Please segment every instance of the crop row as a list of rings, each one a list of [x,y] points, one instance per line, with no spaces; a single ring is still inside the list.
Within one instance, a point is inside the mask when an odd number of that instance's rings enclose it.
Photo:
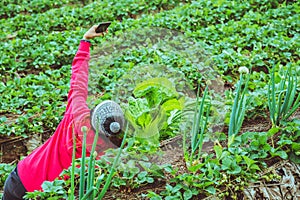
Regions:
[[[19,14],[30,14],[44,12],[47,10],[60,7],[67,4],[76,4],[80,3],[81,4],[85,1],[75,0],[63,0],[59,1],[53,0],[28,0],[10,1],[4,0],[0,2],[0,19],[5,18],[10,18],[15,16]]]
[[[180,2],[175,0],[165,1],[157,1],[148,3],[143,1],[131,0],[133,1],[110,1],[94,2],[82,8],[74,8],[70,6],[64,7],[57,9],[50,10],[44,13],[29,15],[19,15],[11,19],[2,19],[0,24],[0,40],[3,40],[3,47],[0,51],[0,70],[1,74],[10,74],[13,72],[25,71],[29,69],[44,69],[50,66],[57,65],[62,65],[71,60],[70,55],[74,55],[74,49],[72,47],[77,46],[77,42],[82,33],[81,27],[86,28],[87,24],[91,24],[102,21],[121,19],[146,12],[150,10],[158,10],[169,4],[174,6]]]
[[[117,29],[124,30],[128,27],[139,27],[148,25],[159,26],[186,32],[186,35],[190,36],[211,46],[210,50],[216,65],[220,70],[226,74],[235,70],[240,66],[252,67],[262,72],[265,67],[269,67],[276,63],[280,63],[284,65],[288,63],[299,62],[300,48],[299,21],[300,13],[299,15],[300,6],[299,2],[283,6],[283,5],[265,10],[264,13],[254,11],[265,7],[262,5],[254,7],[248,1],[241,4],[237,4],[233,1],[229,1],[221,4],[213,4],[207,1],[198,1],[173,10],[160,13],[154,16],[147,16],[138,20],[127,19],[127,23],[121,23]]]
[[[161,12],[155,15],[143,15],[138,19],[132,19],[128,14],[121,23],[114,23],[110,28],[110,32],[115,33],[151,26],[165,27],[179,31],[185,31],[186,35],[206,43],[217,68],[225,74],[234,73],[238,66],[257,67],[259,72],[265,67],[277,62],[284,64],[292,64],[295,68],[299,63],[299,24],[299,3],[284,5],[272,5],[265,1],[244,2],[240,4],[228,0],[219,5],[218,1],[199,1],[177,7],[172,10]],[[26,28],[24,28],[24,39],[17,37],[4,43],[1,50],[0,69],[4,83],[0,87],[3,94],[0,99],[0,109],[1,113],[21,114],[17,121],[20,125],[18,131],[12,130],[13,126],[9,123],[10,119],[0,118],[6,125],[0,127],[1,133],[12,133],[19,134],[26,130],[30,132],[40,130],[53,129],[60,119],[47,120],[55,116],[45,112],[49,109],[53,113],[62,113],[66,94],[69,75],[68,71],[69,67],[63,67],[58,70],[61,66],[69,66],[73,57],[83,30],[76,25],[63,32],[50,29],[43,34],[33,35],[26,39]],[[140,63],[152,63],[157,60],[161,63],[180,68],[191,79],[198,79],[199,77],[192,67],[179,55],[172,54],[162,57],[156,52],[137,52],[121,56],[112,62],[113,68],[108,70],[102,77],[102,89],[113,88],[116,80],[121,75],[118,69],[128,65],[136,65]],[[50,81],[57,78],[52,77],[52,73],[60,73],[60,78],[64,79],[64,82]],[[253,89],[264,89],[266,83],[258,85],[250,83]],[[114,20],[123,11],[111,10],[116,15],[110,19]],[[52,104],[58,105],[51,108],[43,106],[43,101]],[[87,16],[89,16],[89,9],[93,4],[84,7]],[[38,84],[34,83],[37,78],[45,81]],[[41,94],[36,94],[34,87],[38,87]],[[64,85],[63,91],[53,89]],[[28,78],[22,75],[36,73]],[[24,86],[22,89],[17,80],[21,81]],[[224,78],[232,82],[230,75]],[[255,102],[254,106],[261,105],[261,102]],[[50,121],[54,124],[44,125]],[[133,9],[126,13],[133,13]],[[21,93],[15,92],[20,89]],[[139,9],[143,8],[139,4]],[[32,31],[28,31],[29,36]]]
[[[103,1],[96,1],[83,7],[77,6],[63,6],[56,9],[52,9],[42,13],[37,13],[29,15],[19,15],[15,17],[1,20],[0,31],[1,39],[5,41],[7,35],[12,35],[16,34],[15,37],[22,38],[29,38],[34,35],[39,34],[47,34],[53,31],[58,31],[71,30],[87,24],[87,22],[92,22],[96,23],[105,20],[113,20],[131,17],[135,17],[139,14],[156,10],[172,5],[177,5],[180,1],[176,0],[160,1],[149,1],[151,2],[134,0],[126,1],[118,1],[116,0],[112,1],[107,0]]]
[[[220,5],[200,1],[168,12],[164,12],[154,17],[148,16],[137,21],[132,21],[140,26],[145,25],[163,26],[169,28],[188,31],[192,32],[192,36],[218,47],[214,48],[216,54],[221,54],[225,57],[232,53],[236,54],[243,49],[250,51],[255,50],[255,54],[260,53],[270,48],[273,52],[268,56],[273,56],[277,53],[283,53],[288,57],[297,57],[298,49],[297,47],[299,19],[299,4],[295,4],[268,10],[263,15],[258,12],[253,12],[254,7],[250,4],[246,4],[237,5],[233,2],[224,3]],[[121,9],[114,9],[115,13],[105,11],[109,7],[118,8],[125,5],[119,3],[119,6],[115,5],[102,3],[103,7],[99,6],[95,6],[96,2],[81,9],[69,7],[65,7],[34,16],[24,16],[20,15],[11,21],[5,22],[2,28],[3,31],[2,38],[7,34],[17,38],[5,42],[1,53],[2,57],[0,65],[0,71],[21,71],[27,68],[43,68],[44,65],[51,66],[66,60],[63,51],[57,51],[58,46],[70,37],[76,37],[77,31],[68,33],[69,30],[75,29],[86,24],[86,20],[95,21],[111,20],[125,15]],[[137,13],[136,8],[142,9],[143,8],[140,4],[137,6],[127,7],[126,13]],[[266,59],[266,52],[261,55],[257,55],[255,59],[260,61],[260,65],[264,64],[261,61]],[[122,23],[123,30],[134,25],[131,23]],[[219,66],[226,71],[230,68],[230,63],[229,66]],[[54,16],[58,16],[58,20],[49,20]],[[62,34],[56,31],[60,31],[69,29]],[[35,46],[40,44],[45,44],[40,48]],[[13,34],[15,30],[18,30],[17,36]],[[249,60],[248,56],[244,56],[244,60]],[[27,19],[18,19],[19,16],[22,18],[30,17]],[[227,52],[221,53],[224,48]],[[20,21],[17,26],[15,21]],[[96,15],[90,13],[102,13]],[[11,27],[4,25],[8,23]],[[210,8],[215,5],[215,9]],[[29,62],[34,59],[34,63]],[[74,44],[69,43],[70,47]],[[69,49],[66,46],[64,50]],[[48,35],[50,33],[55,35]]]
[[[0,132],[9,135],[25,135],[29,133],[41,133],[47,131],[53,131],[61,118],[63,112],[64,112],[66,96],[68,91],[68,87],[69,79],[61,77],[67,77],[70,72],[70,66],[64,66],[58,70],[48,70],[44,73],[42,72],[36,75],[32,74],[22,78],[15,77],[13,80],[9,80],[5,84],[1,81],[0,88],[1,95],[0,100],[0,113],[2,117],[0,117]]]
[[[0,113],[5,115],[0,118],[0,129],[1,133],[18,135],[23,134],[40,132],[52,130],[58,123],[61,115],[64,111],[65,100],[68,89],[70,66],[80,40],[85,30],[76,27],[75,30],[70,29],[65,31],[57,31],[49,30],[51,33],[36,34],[27,39],[22,38],[18,36],[3,44],[3,53],[0,61],[2,82],[0,85],[0,90],[2,94],[0,98]],[[174,3],[175,1],[164,2],[156,1],[148,4],[152,6],[152,10],[159,9],[167,3]],[[116,19],[113,14],[119,15],[120,13],[133,12],[128,6],[125,10],[120,10],[110,13],[112,19]],[[86,16],[90,15],[91,11],[86,8],[94,8],[95,2],[85,7]],[[136,8],[140,9],[145,8],[140,4]],[[114,3],[121,6],[123,1]],[[123,5],[129,2],[124,0]],[[22,30],[26,33],[26,27]]]
[[[8,80],[4,83],[0,84],[0,91],[2,94],[0,98],[0,112],[7,116],[12,115],[19,116],[17,120],[4,117],[0,119],[4,125],[0,127],[1,133],[16,134],[16,135],[40,132],[53,129],[59,123],[60,117],[64,111],[67,93],[69,88],[68,84],[70,75],[70,65],[65,65],[59,69],[54,70],[50,69],[38,74],[30,74],[24,77],[15,77],[14,79]],[[202,77],[197,72],[197,68],[186,61],[182,56],[171,50],[161,57],[160,52],[146,49],[142,49],[138,51],[129,50],[116,55],[107,61],[113,63],[113,67],[106,65],[101,65],[100,79],[92,79],[89,81],[98,83],[95,88],[91,84],[89,89],[95,92],[101,93],[105,92],[105,98],[112,98],[112,93],[117,85],[123,85],[118,80],[126,71],[130,70],[134,66],[146,66],[150,63],[160,64],[164,66],[175,67],[182,66],[180,69],[185,73],[190,75],[189,79],[193,80],[197,80]]]

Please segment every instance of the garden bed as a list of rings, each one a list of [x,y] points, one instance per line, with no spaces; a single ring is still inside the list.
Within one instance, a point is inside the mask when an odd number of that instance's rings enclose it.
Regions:
[[[244,200],[283,199],[296,199],[300,198],[300,164],[293,163],[292,161],[286,160],[279,157],[274,157],[265,161],[267,164],[267,169],[260,172],[259,175],[263,177],[268,174],[278,175],[278,177],[273,179],[268,177],[267,180],[263,178],[259,181],[247,183],[245,187],[242,191],[237,192],[237,196],[238,200]],[[188,173],[183,155],[182,142],[182,136],[177,136],[175,137],[161,142],[161,150],[163,151],[163,155],[160,160],[154,160],[159,164],[164,164],[169,163],[174,167],[179,168],[179,174]],[[141,198],[142,194],[146,194],[148,190],[150,190],[159,193],[164,190],[165,185],[167,181],[158,181],[157,182],[143,186],[134,190],[126,190],[126,188],[112,190],[107,192],[105,199],[111,200],[116,199],[149,199],[147,198]],[[250,131],[254,132],[269,131],[271,124],[269,121],[259,117],[258,119],[245,121],[244,125],[241,130],[244,132]],[[230,191],[231,187],[220,191],[216,195],[207,196],[200,194],[192,198],[194,200],[202,199],[207,200],[216,200],[221,198],[217,195],[224,194]],[[207,152],[205,153],[213,152],[214,143],[210,141],[204,142],[202,152]],[[300,114],[300,110],[292,117],[298,119]],[[233,199],[228,197],[224,199]]]
[[[299,7],[299,1],[284,1],[254,0],[250,1],[206,0],[189,1],[183,0],[152,1],[124,0],[87,1],[67,0],[53,4],[54,1],[37,0],[27,5],[9,0],[2,3],[0,18],[1,22],[0,39],[3,43],[0,53],[0,77],[1,81],[0,86],[0,195],[5,178],[21,158],[43,143],[51,136],[63,116],[69,86],[71,62],[84,31],[93,23],[99,23],[103,21],[113,21],[106,36],[92,41],[93,53],[105,44],[116,49],[116,54],[105,57],[100,64],[96,63],[96,69],[104,69],[101,73],[89,88],[97,96],[90,101],[94,104],[116,97],[115,91],[129,83],[131,88],[135,87],[136,79],[146,79],[143,73],[164,66],[185,76],[192,88],[185,96],[194,98],[198,88],[201,95],[210,81],[209,96],[205,101],[204,113],[211,111],[211,115],[203,116],[202,120],[211,116],[208,131],[205,126],[200,127],[205,134],[217,133],[199,148],[202,153],[199,157],[184,157],[192,150],[183,148],[182,135],[174,137],[178,132],[174,118],[169,120],[169,126],[162,131],[163,138],[171,138],[162,141],[156,155],[150,154],[149,158],[152,164],[162,165],[163,176],[137,167],[142,160],[138,157],[128,162],[127,157],[119,162],[105,199],[225,199],[299,199],[299,190],[300,116],[300,110],[289,120],[277,112],[282,105],[293,105],[299,93]],[[48,183],[47,192],[33,194],[33,198],[45,195],[45,199],[50,198],[69,199],[70,183],[60,180],[54,183]],[[107,162],[98,160],[96,164],[104,169],[97,174],[102,178],[98,188],[102,189],[109,173],[110,166]],[[209,109],[209,99],[219,92],[222,99]],[[237,88],[241,91],[245,88],[249,102],[245,103],[242,98],[234,98],[239,95]],[[124,37],[121,43],[105,43],[116,36]],[[171,78],[171,83],[179,83],[173,79],[176,75],[166,77],[166,70],[160,70],[158,74],[164,73],[162,78]],[[139,157],[150,146],[145,145],[145,149],[135,149]],[[180,104],[180,100],[172,97],[173,109]],[[106,159],[112,160],[116,153],[108,152]],[[240,75],[245,79],[249,75],[247,84],[238,80]],[[223,85],[214,84],[212,78],[217,77]],[[210,125],[222,123],[216,132]],[[235,108],[238,112],[229,112],[234,109],[235,100],[241,102]],[[169,45],[156,45],[161,41],[170,41]],[[290,78],[284,79],[287,70],[291,70]],[[127,79],[121,83],[120,77],[127,74]],[[207,66],[217,73],[205,72]],[[171,39],[165,30],[175,33]],[[292,89],[288,92],[284,85],[289,85]],[[79,184],[79,174],[76,174],[76,184]],[[119,102],[127,102],[127,96]],[[223,113],[215,111],[221,108]],[[288,157],[296,162],[289,162]]]
[[[243,191],[238,191],[238,199],[252,200],[253,199],[296,199],[300,197],[300,165],[287,160],[282,159],[279,157],[275,157],[265,161],[268,165],[267,169],[259,173],[261,177],[271,172],[278,175],[280,179],[262,179],[259,181],[253,182],[249,182]],[[151,162],[154,162],[160,165],[165,164],[170,164],[174,167],[179,169],[178,173],[182,174],[188,172],[183,155],[182,136],[180,135],[161,142],[160,147],[162,153],[160,157],[150,158]],[[138,188],[132,189],[126,187],[114,188],[110,189],[105,196],[105,199],[109,200],[118,199],[150,199],[146,197],[142,198],[142,194],[146,194],[149,190],[158,193],[163,191],[165,186],[168,182],[168,177],[165,179],[158,179],[153,183],[142,185]],[[0,143],[2,152],[5,152],[2,160],[8,163],[17,163],[21,155],[26,155],[27,150],[26,145],[28,146],[28,140],[43,142],[41,137],[26,139],[19,137],[13,138],[2,138]],[[270,122],[262,118],[258,118],[254,120],[246,120],[241,130],[244,132],[250,131],[254,132],[257,131],[262,132],[270,129]],[[208,196],[200,194],[191,199],[203,199],[207,200],[214,199],[219,199],[218,194],[225,193],[229,190],[228,188],[218,192],[214,195]],[[214,151],[214,142],[208,141],[204,142],[202,152],[209,153]],[[299,111],[292,118],[299,118]]]

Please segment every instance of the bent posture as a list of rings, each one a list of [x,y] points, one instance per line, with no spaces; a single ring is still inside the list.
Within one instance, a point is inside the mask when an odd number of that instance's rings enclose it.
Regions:
[[[4,189],[3,200],[15,200],[22,199],[26,192],[32,192],[35,190],[42,190],[41,186],[44,181],[52,181],[59,176],[62,171],[70,167],[72,161],[73,135],[76,139],[76,158],[81,158],[83,132],[81,130],[84,125],[88,128],[86,144],[87,148],[87,156],[89,156],[94,138],[95,130],[99,130],[99,137],[96,150],[99,156],[103,155],[103,152],[107,149],[115,146],[109,138],[119,134],[124,126],[124,120],[121,108],[115,103],[111,101],[105,101],[93,109],[92,114],[86,103],[88,92],[88,64],[90,56],[90,44],[89,39],[103,35],[95,32],[96,26],[92,26],[84,35],[83,40],[81,40],[78,50],[72,64],[72,74],[70,84],[70,90],[68,94],[68,101],[65,113],[63,118],[53,135],[47,141],[18,163],[14,171],[10,174],[5,183]]]

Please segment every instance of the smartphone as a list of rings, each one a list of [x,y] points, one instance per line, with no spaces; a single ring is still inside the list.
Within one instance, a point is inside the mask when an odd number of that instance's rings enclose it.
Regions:
[[[100,33],[105,32],[111,23],[112,22],[103,22],[99,24],[95,31],[97,32],[95,33]]]

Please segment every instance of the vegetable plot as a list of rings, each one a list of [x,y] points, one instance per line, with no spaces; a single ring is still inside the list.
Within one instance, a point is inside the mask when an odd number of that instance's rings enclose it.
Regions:
[[[105,38],[93,41],[88,103],[91,108],[102,100],[111,99],[120,104],[126,115],[128,126],[121,148],[108,150],[98,161],[93,156],[82,159],[73,159],[73,166],[63,172],[55,181],[43,183],[43,190],[26,194],[27,199],[188,199],[203,199],[213,197],[217,199],[246,199],[255,198],[284,199],[288,195],[295,199],[300,195],[298,182],[283,184],[287,180],[299,180],[300,147],[299,72],[299,20],[300,1],[253,0],[249,1],[212,0],[182,1],[169,0],[165,1],[64,1],[59,2],[47,1],[34,1],[17,5],[14,1],[2,1],[0,12],[0,38],[2,45],[0,52],[0,133],[1,157],[5,152],[6,139],[17,136],[32,139],[33,135],[38,135],[45,140],[56,128],[64,111],[70,76],[70,65],[80,38],[89,23],[104,21],[113,21]],[[0,195],[6,177],[15,166],[15,162],[0,165]],[[274,184],[280,185],[280,192],[273,188]],[[18,160],[28,152],[19,152]]]

